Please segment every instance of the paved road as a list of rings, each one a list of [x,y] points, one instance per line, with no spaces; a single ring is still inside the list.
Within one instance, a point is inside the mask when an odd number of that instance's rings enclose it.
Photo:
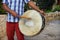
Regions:
[[[60,40],[60,20],[53,20],[55,21],[48,22],[44,29],[40,34],[33,37],[26,37],[25,35],[25,40]],[[16,38],[15,36],[15,40],[18,40]]]

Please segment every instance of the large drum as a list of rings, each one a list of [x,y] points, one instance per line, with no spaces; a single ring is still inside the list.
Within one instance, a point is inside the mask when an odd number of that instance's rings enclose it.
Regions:
[[[43,22],[43,21],[42,17],[40,13],[34,10],[29,10],[25,12],[22,16],[26,16],[32,19],[28,20],[30,19],[21,18],[19,22],[19,28],[23,35],[24,34],[26,36],[33,36],[39,33],[43,27],[42,28]]]

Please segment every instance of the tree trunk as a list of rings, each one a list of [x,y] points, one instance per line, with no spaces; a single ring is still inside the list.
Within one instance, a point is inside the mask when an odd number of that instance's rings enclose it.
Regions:
[[[57,4],[60,5],[60,0],[57,0]]]

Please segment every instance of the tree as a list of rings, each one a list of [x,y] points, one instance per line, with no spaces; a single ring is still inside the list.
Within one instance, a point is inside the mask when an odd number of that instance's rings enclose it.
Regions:
[[[40,9],[45,9],[43,10],[47,9],[51,10],[52,8],[52,6],[55,1],[56,0],[38,0],[36,3],[37,7],[38,5]]]

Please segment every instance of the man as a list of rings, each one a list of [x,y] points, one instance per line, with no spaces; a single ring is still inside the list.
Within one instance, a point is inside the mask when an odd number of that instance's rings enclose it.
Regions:
[[[16,33],[18,40],[24,40],[24,36],[23,35],[20,31],[18,27],[18,22],[21,17],[21,16],[24,12],[24,4],[26,3],[34,9],[41,13],[43,16],[44,14],[45,13],[41,10],[36,6],[35,6],[33,2],[29,0],[3,0],[2,4],[3,2],[3,9],[8,13],[7,20],[7,24],[6,22],[7,28],[6,26],[7,31],[6,29],[7,33],[8,40],[14,40],[14,33],[16,30]]]

